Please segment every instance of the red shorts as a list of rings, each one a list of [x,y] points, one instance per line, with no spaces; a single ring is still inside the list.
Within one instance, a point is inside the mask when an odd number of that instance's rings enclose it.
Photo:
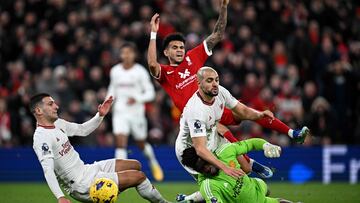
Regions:
[[[233,114],[231,110],[227,108],[224,108],[224,111],[221,118],[220,123],[226,126],[231,125],[236,125],[240,123],[236,121]]]

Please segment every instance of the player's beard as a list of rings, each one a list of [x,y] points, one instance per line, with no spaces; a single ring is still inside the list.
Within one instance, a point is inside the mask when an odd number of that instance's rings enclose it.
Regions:
[[[209,96],[210,97],[214,97],[218,95],[218,88],[214,88],[208,91],[204,91],[205,95]]]

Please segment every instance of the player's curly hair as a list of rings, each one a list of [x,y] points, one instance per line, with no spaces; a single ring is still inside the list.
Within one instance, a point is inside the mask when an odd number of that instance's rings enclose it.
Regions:
[[[195,170],[199,172],[197,169],[197,162],[199,158],[194,147],[191,147],[184,150],[182,155],[182,161],[181,159],[182,164]]]
[[[184,35],[181,33],[175,32],[177,33],[172,33],[166,36],[164,40],[163,41],[163,48],[166,49],[171,41],[180,41],[184,43],[185,45],[185,40],[186,42]]]

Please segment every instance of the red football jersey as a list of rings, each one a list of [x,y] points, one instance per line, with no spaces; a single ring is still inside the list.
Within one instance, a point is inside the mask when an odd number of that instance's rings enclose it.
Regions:
[[[159,77],[157,79],[161,85],[164,89],[169,95],[177,108],[182,112],[187,102],[190,98],[198,89],[196,74],[199,69],[203,66],[211,52],[206,50],[207,49],[204,44],[205,42],[200,44],[196,47],[187,52],[184,59],[178,66],[174,66],[166,65],[161,64],[161,69]]]

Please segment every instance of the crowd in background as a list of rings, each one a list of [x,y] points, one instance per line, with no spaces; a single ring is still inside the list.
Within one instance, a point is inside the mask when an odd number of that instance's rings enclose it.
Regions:
[[[27,107],[31,95],[41,92],[50,93],[60,106],[59,115],[67,120],[82,123],[97,113],[97,105],[105,98],[109,81],[109,72],[112,66],[119,62],[119,49],[125,41],[135,42],[138,48],[138,62],[146,66],[146,52],[149,40],[151,16],[156,12],[160,13],[161,22],[158,35],[159,61],[166,64],[162,51],[162,39],[168,34],[176,31],[184,33],[187,41],[186,48],[190,49],[203,41],[211,32],[218,16],[219,0],[84,0],[2,0],[0,4],[0,147],[31,146],[33,133],[36,126],[35,121]],[[360,3],[355,0],[230,0],[225,38],[214,50],[207,63],[220,73],[220,84],[225,87],[245,104],[259,110],[270,109],[281,120],[294,129],[307,124],[312,134],[306,145],[347,144],[360,144]],[[173,105],[170,99],[154,80],[156,87],[156,100],[146,105],[149,122],[149,138],[152,143],[172,145],[177,135],[179,112]],[[260,137],[284,146],[294,144],[287,136],[265,129],[250,121],[245,121],[239,126],[232,127],[233,132],[241,139],[252,137]],[[93,136],[71,140],[73,143],[92,146],[113,146],[113,136],[111,132],[111,116],[107,116],[103,123]]]

